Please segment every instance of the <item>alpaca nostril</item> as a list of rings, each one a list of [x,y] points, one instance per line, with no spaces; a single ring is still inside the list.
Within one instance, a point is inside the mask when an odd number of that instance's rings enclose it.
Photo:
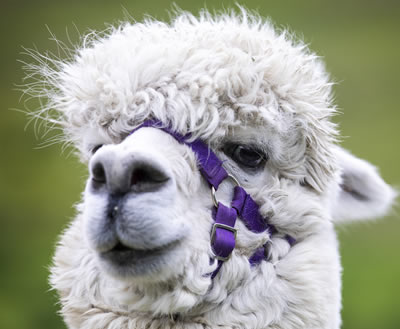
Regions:
[[[151,180],[151,179],[146,171],[142,169],[136,169],[132,174],[131,181],[131,185],[136,185],[140,182],[152,181]]]
[[[132,192],[136,193],[151,192],[155,192],[161,189],[170,178],[170,176],[163,165],[145,156],[138,152],[136,153],[130,152],[124,153],[124,150],[120,150],[118,146],[110,147],[100,149],[92,159],[90,165],[90,185],[93,191],[101,191],[113,194],[123,195]]]
[[[92,180],[97,183],[100,184],[105,184],[106,182],[106,177],[105,170],[102,164],[99,162],[94,165],[92,169]]]
[[[170,178],[162,171],[154,167],[150,166],[139,167],[134,169],[132,173],[131,180],[131,185],[132,189],[136,192],[152,192],[157,190],[161,188]]]

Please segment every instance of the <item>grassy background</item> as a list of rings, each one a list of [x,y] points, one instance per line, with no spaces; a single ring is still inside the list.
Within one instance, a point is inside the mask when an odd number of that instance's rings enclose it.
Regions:
[[[73,205],[79,200],[87,171],[68,151],[62,154],[60,145],[37,149],[42,141],[35,137],[33,124],[24,129],[27,122],[25,115],[8,109],[13,108],[24,109],[24,103],[18,100],[21,95],[14,87],[22,81],[23,73],[18,59],[27,60],[21,53],[22,47],[35,47],[41,51],[57,49],[45,25],[62,40],[67,42],[67,31],[73,41],[78,38],[75,28],[84,33],[90,29],[104,29],[104,22],[114,23],[123,18],[123,6],[136,19],[140,20],[145,12],[159,19],[167,19],[166,9],[172,8],[169,2],[160,0],[134,1],[88,1],[2,0],[0,7],[0,33],[2,44],[0,52],[0,151],[0,214],[1,218],[0,245],[0,329],[66,328],[57,312],[56,298],[47,283],[48,269],[56,237],[74,214]],[[306,40],[312,49],[325,58],[329,70],[338,84],[335,88],[337,102],[343,114],[335,119],[340,123],[344,139],[344,146],[378,166],[386,180],[397,186],[400,182],[399,164],[400,118],[399,106],[400,66],[400,2],[387,0],[321,1],[250,0],[242,2],[249,8],[256,9],[263,15],[271,17],[278,26],[288,27]],[[358,223],[338,228],[344,272],[344,292],[343,329],[398,329],[400,325],[399,299],[400,293],[400,260],[399,217],[394,215],[372,223]],[[181,8],[196,12],[203,6],[201,1],[175,1]],[[233,6],[233,1],[206,1],[208,9],[227,8]]]

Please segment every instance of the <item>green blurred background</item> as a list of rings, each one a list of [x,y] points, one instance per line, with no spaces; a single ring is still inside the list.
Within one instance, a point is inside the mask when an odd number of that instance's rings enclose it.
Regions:
[[[145,12],[158,19],[169,19],[165,9],[171,9],[171,2],[158,0],[134,1],[117,1],[2,0],[0,7],[1,60],[0,91],[0,217],[0,329],[66,328],[57,312],[56,297],[47,284],[48,269],[57,236],[74,215],[73,204],[79,200],[86,176],[86,170],[68,150],[63,153],[60,145],[38,149],[44,139],[36,138],[33,124],[26,126],[27,118],[24,114],[9,109],[25,109],[15,85],[22,83],[23,71],[18,60],[31,61],[28,57],[21,54],[23,46],[30,48],[35,47],[42,52],[57,49],[46,26],[62,41],[78,40],[77,30],[84,34],[90,29],[103,30],[106,23],[115,23],[124,18],[124,9],[139,21]],[[273,19],[278,26],[288,27],[306,40],[312,49],[325,58],[329,70],[338,84],[335,88],[336,100],[343,114],[337,117],[344,137],[343,145],[359,156],[367,159],[379,167],[384,178],[395,186],[400,184],[399,160],[400,122],[399,101],[400,89],[400,2],[387,0],[288,1],[248,0],[241,3]],[[394,215],[375,222],[357,223],[338,228],[344,272],[344,292],[343,329],[400,329],[400,261],[399,216]],[[181,8],[196,12],[204,6],[204,2],[176,0]],[[205,1],[209,9],[232,8],[234,1]],[[33,100],[31,107],[39,106]]]

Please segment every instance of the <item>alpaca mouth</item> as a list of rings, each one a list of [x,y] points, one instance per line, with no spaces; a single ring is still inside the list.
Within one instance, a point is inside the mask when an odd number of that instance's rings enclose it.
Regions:
[[[133,249],[125,245],[120,242],[119,241],[115,247],[111,249],[111,251],[120,252],[132,250]]]
[[[154,271],[157,267],[162,265],[168,257],[170,253],[177,249],[181,242],[181,240],[174,240],[162,246],[150,249],[135,249],[125,245],[123,243],[119,242],[111,249],[105,252],[100,253],[101,260],[107,263],[109,268],[110,266],[113,272],[115,272],[119,275],[125,276],[140,275],[146,274],[149,270]]]

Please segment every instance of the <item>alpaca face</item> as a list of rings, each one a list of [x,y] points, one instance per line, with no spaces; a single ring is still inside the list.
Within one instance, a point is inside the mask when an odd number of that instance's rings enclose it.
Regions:
[[[89,163],[90,176],[85,191],[85,209],[84,214],[87,240],[96,254],[101,267],[111,275],[120,278],[138,277],[147,280],[167,279],[171,276],[181,275],[184,270],[185,256],[193,257],[195,253],[201,252],[213,261],[213,255],[210,251],[210,232],[213,221],[211,214],[213,205],[209,187],[199,173],[196,156],[189,147],[179,144],[175,139],[164,132],[154,128],[142,128],[118,144],[99,145],[92,150],[93,155]],[[232,141],[221,143],[219,152],[227,167],[245,184],[258,178],[268,178],[265,166],[269,156],[261,145],[256,146],[254,138],[251,146],[243,144],[242,138],[242,144]],[[228,204],[232,196],[232,186],[228,183],[223,183],[218,191],[218,198]],[[264,235],[259,241],[265,241],[267,235]],[[193,252],[183,252],[182,248]],[[205,276],[211,273],[201,273]]]

